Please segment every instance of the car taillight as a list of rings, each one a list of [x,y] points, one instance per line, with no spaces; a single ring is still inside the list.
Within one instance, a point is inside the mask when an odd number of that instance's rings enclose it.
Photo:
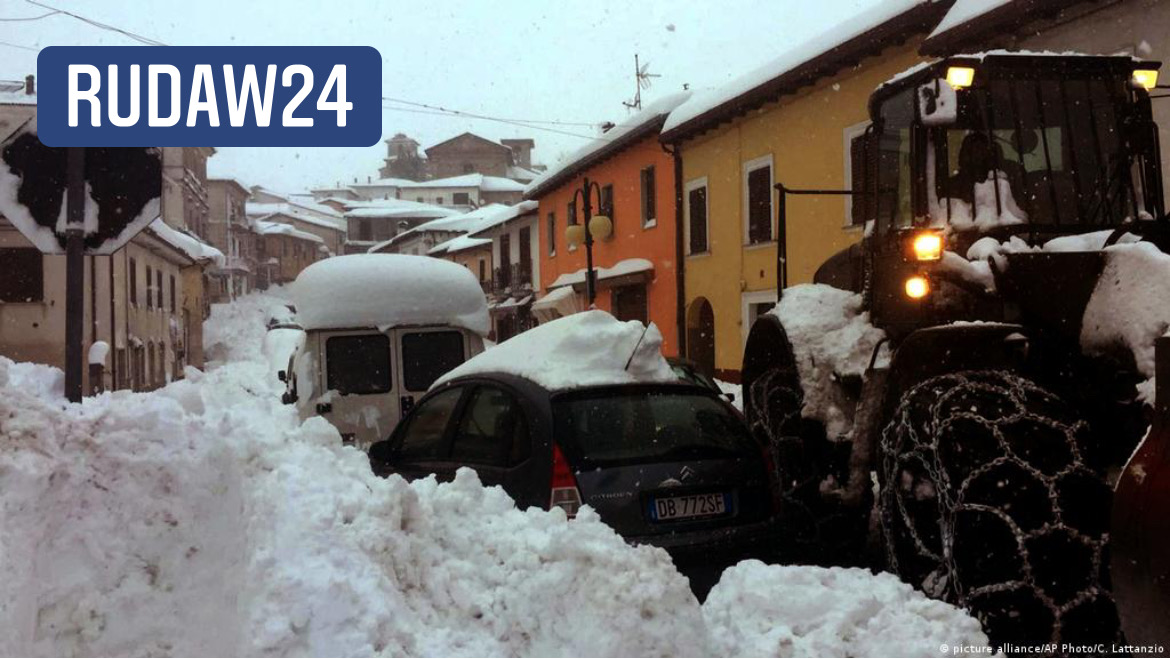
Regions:
[[[563,509],[570,518],[574,518],[581,505],[581,499],[575,478],[568,462],[559,447],[554,444],[550,502],[550,508],[559,507]]]

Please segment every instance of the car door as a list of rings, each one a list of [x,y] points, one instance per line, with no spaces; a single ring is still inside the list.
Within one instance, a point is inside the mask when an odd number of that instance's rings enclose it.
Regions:
[[[385,465],[375,465],[375,471],[380,473],[380,469],[401,475],[409,480],[434,474],[439,481],[450,481],[459,466],[451,460],[451,432],[467,387],[453,386],[424,399],[396,430],[389,441],[390,451],[385,453],[387,461]],[[375,448],[371,450],[372,460],[384,454]]]
[[[368,330],[322,332],[320,337],[319,354],[324,356],[323,373],[323,392],[336,391],[336,395],[314,403],[315,410],[337,427],[344,440],[365,449],[373,442],[388,437],[400,418],[397,395],[399,388],[394,372],[394,348],[391,337],[384,333]]]
[[[516,393],[506,387],[489,383],[482,383],[474,386],[461,408],[452,434],[450,462],[475,469],[484,485],[499,485],[522,507],[547,504],[547,491],[541,493],[541,479],[533,477],[533,425],[531,416]]]
[[[464,362],[469,354],[469,346],[464,332],[450,327],[430,328],[399,328],[392,333],[398,356],[398,381],[400,385],[397,392],[397,399],[394,403],[401,416],[405,416],[438,378]]]

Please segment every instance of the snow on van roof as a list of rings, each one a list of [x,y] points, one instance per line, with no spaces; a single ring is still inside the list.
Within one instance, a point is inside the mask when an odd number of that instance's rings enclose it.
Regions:
[[[449,261],[423,256],[388,254],[355,254],[330,258],[313,263],[300,274],[290,287],[300,323],[306,330],[372,327],[383,329],[393,326],[431,324],[461,327],[485,336],[491,328],[485,296],[475,276],[466,268]]]
[[[436,385],[457,377],[487,373],[505,373],[524,378],[552,391],[585,387],[646,382],[677,382],[677,377],[661,353],[662,335],[653,322],[647,327],[636,321],[620,321],[605,311],[591,310],[557,319],[524,332],[471,359],[440,378]]]

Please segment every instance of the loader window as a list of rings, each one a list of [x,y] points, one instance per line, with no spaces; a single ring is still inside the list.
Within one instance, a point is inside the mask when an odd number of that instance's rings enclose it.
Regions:
[[[959,120],[957,125],[932,129],[930,202],[932,218],[944,218],[957,228],[973,226],[983,229],[1006,224],[1031,223],[1056,225],[1088,223],[1116,224],[1145,208],[1135,185],[1142,177],[1140,160],[1129,152],[1122,137],[1133,112],[1128,91],[1120,81],[1101,79],[998,79],[960,94]]]
[[[892,97],[883,104],[881,110],[882,126],[878,141],[878,170],[879,182],[878,205],[878,224],[881,231],[910,226],[913,220],[912,201],[913,179],[912,164],[912,124],[914,116],[913,99],[913,90],[907,90]]]

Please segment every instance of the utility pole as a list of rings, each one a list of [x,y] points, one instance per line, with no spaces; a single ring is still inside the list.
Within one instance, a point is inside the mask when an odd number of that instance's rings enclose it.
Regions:
[[[66,298],[65,393],[70,402],[81,403],[83,394],[84,276],[84,218],[86,198],[85,189],[85,147],[68,147],[66,171]]]

